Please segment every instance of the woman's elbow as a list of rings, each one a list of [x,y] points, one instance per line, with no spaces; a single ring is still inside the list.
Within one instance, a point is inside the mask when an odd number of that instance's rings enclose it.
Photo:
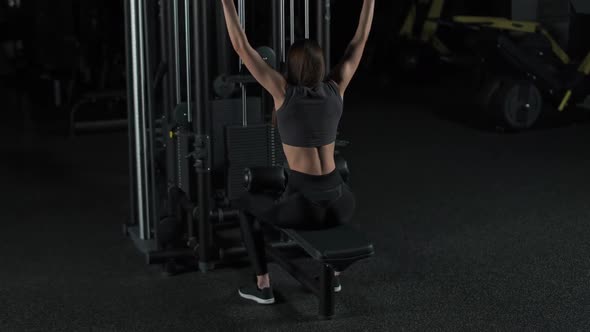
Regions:
[[[234,45],[233,48],[236,53],[240,55],[242,54],[245,48],[244,45]]]
[[[235,51],[240,57],[244,57],[248,52],[248,48],[251,46],[247,43],[239,43],[241,44],[237,44],[233,47]]]
[[[357,31],[357,33],[354,37],[352,43],[354,44],[361,45],[366,44],[367,40],[368,41],[370,34],[370,30],[366,29],[361,30]]]
[[[245,50],[247,49],[248,44],[247,40],[244,38],[234,38],[236,39],[232,39],[232,45],[235,51],[239,54]]]

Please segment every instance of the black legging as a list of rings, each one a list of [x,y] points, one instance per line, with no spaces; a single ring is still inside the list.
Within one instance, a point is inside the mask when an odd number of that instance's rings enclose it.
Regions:
[[[330,174],[319,176],[310,175],[291,170],[288,174],[288,185],[282,196],[277,200],[268,195],[246,193],[239,202],[240,212],[240,222],[243,240],[254,267],[257,276],[267,274],[267,263],[265,253],[265,247],[264,234],[260,222],[267,223],[281,228],[304,229],[308,230],[328,228],[349,222],[355,210],[355,197],[351,190],[344,182],[339,172],[335,170]]]

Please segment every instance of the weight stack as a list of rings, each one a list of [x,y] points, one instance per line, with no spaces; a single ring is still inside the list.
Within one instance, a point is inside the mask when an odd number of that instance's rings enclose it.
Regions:
[[[212,134],[213,156],[213,170],[220,173],[224,172],[227,162],[226,158],[227,150],[225,138],[225,128],[228,126],[238,126],[242,124],[242,111],[241,113],[242,101],[238,98],[232,99],[222,99],[211,101],[212,113],[212,126],[213,130]],[[261,98],[252,96],[247,98],[247,123],[253,125],[260,125],[264,124],[264,111],[262,107]]]
[[[244,185],[244,170],[249,167],[257,167],[280,166],[286,165],[286,158],[283,151],[279,134],[277,129],[268,124],[262,124],[245,127],[239,126],[230,126],[226,127],[227,156],[227,195],[230,200],[238,199],[245,192]]]

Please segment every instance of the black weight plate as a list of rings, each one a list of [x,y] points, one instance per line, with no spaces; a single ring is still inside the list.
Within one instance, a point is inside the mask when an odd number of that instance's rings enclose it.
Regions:
[[[217,96],[224,98],[230,98],[238,89],[238,84],[228,81],[227,76],[228,75],[222,74],[215,79],[213,83],[213,88]]]
[[[266,46],[263,46],[256,49],[256,50],[267,64],[268,64],[273,68],[277,68],[277,60],[275,51],[270,47]]]

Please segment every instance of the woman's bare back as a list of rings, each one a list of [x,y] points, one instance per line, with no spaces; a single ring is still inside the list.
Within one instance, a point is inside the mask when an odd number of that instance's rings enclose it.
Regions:
[[[300,147],[296,147],[283,144],[283,149],[289,165],[289,168],[298,172],[317,176],[329,174],[334,171],[336,167],[334,159],[335,143],[332,143],[324,146],[310,148]]]

